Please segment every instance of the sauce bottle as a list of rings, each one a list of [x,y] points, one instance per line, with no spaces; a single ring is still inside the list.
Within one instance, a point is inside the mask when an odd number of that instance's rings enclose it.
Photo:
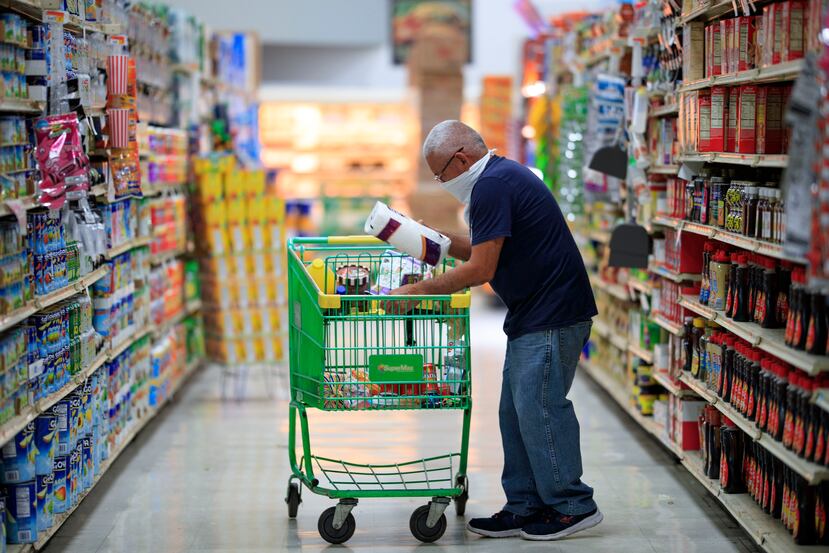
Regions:
[[[824,464],[826,448],[827,412],[815,405],[816,412],[815,441],[814,451],[811,458],[815,463]]]
[[[703,256],[702,279],[700,288],[699,301],[701,305],[709,305],[710,285],[710,266],[713,255],[716,246],[710,241],[706,241],[703,250]]]
[[[683,370],[690,372],[692,363],[693,353],[693,342],[692,337],[694,326],[693,321],[693,317],[686,317],[684,321],[683,346],[684,351]]]
[[[811,407],[809,404],[809,395],[806,391],[810,389],[809,378],[805,375],[797,375],[796,380],[795,404],[796,410],[794,416],[794,424],[792,444],[792,448],[793,452],[802,457],[804,453],[806,442],[806,428],[811,412]]]
[[[775,363],[776,375],[773,397],[774,397],[772,411],[770,411],[770,433],[775,440],[782,441],[783,439],[785,408],[784,404],[786,400],[788,387],[788,369],[779,363]]]
[[[733,310],[733,320],[737,322],[748,322],[748,275],[749,271],[746,254],[738,255],[738,262],[736,274],[736,289],[735,304]]]
[[[777,328],[785,327],[788,319],[789,307],[789,297],[791,285],[791,272],[792,266],[790,262],[783,261],[778,269],[777,282],[777,295],[775,307],[776,311],[775,322]]]
[[[752,349],[750,353],[750,365],[748,366],[749,378],[749,384],[746,416],[752,421],[756,421],[757,417],[761,367],[760,365],[761,355],[760,351],[756,349]]]
[[[794,330],[793,341],[793,347],[800,350],[805,350],[809,322],[811,319],[812,293],[805,285],[805,270],[801,281],[803,285],[800,288],[800,292]]]
[[[763,281],[759,306],[760,310],[758,323],[764,328],[778,328],[776,304],[778,295],[778,273],[775,268],[775,262],[770,259],[766,259],[763,275]]]
[[[714,255],[712,260],[709,265],[709,282],[708,305],[717,310],[726,310],[729,291],[729,277],[732,266],[728,254],[723,250],[718,250]]]
[[[798,415],[799,407],[797,382],[799,377],[793,370],[788,376],[788,385],[786,391],[785,400],[783,404],[783,427],[782,442],[785,447],[789,449],[793,449],[795,419]]]
[[[719,475],[721,487],[724,493],[730,494],[746,492],[742,477],[742,433],[730,419],[723,417],[720,430],[721,454]]]
[[[826,296],[820,291],[815,291],[811,296],[811,303],[808,327],[806,331],[806,335],[805,348],[808,353],[815,355],[826,355],[827,334],[826,305]]]
[[[794,268],[791,273],[791,283],[788,301],[788,310],[784,335],[785,343],[791,347],[794,347],[794,336],[797,313],[799,309],[800,291],[800,274],[801,270],[798,268]]]
[[[771,376],[769,369],[769,359],[763,357],[760,362],[761,368],[759,379],[758,394],[758,410],[755,422],[756,427],[763,431],[767,431],[768,415],[768,407]]]
[[[693,318],[693,329],[691,335],[692,352],[691,359],[691,373],[695,378],[699,378],[701,357],[700,352],[700,339],[704,332],[705,324],[705,320],[701,318]]]
[[[743,203],[742,224],[742,234],[746,236],[754,236],[756,227],[758,196],[757,187],[753,186],[748,186],[746,189],[746,196]]]
[[[728,334],[725,339],[725,346],[723,356],[723,369],[724,373],[723,382],[723,389],[719,395],[727,402],[731,404],[734,387],[734,367],[735,361],[737,340],[735,336]]]
[[[720,467],[721,447],[719,434],[719,429],[721,425],[721,416],[719,412],[711,406],[709,413],[707,443],[709,452],[708,457],[709,460],[707,468],[707,474],[708,478],[715,480],[719,479]]]
[[[730,255],[730,259],[731,263],[729,269],[729,274],[727,290],[725,313],[727,317],[732,318],[735,311],[735,307],[737,302],[737,291],[738,287],[737,274],[737,269],[739,258],[739,254],[733,251]]]
[[[814,487],[808,485],[807,481],[794,471],[790,471],[792,480],[792,505],[791,532],[795,543],[799,545],[811,545],[815,543],[814,520],[815,504]]]

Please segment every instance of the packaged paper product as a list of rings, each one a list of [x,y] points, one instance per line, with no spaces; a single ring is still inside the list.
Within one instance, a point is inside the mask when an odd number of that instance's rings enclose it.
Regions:
[[[377,202],[365,223],[364,229],[366,233],[377,237],[389,243],[399,250],[419,259],[432,266],[438,265],[447,255],[451,242],[449,238],[409,218],[390,208],[382,202]]]

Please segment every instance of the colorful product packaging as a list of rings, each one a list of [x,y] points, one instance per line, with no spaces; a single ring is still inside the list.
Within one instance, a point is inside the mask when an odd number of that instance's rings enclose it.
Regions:
[[[7,514],[6,523],[7,542],[11,544],[23,544],[35,542],[38,536],[36,482],[33,480],[17,484],[12,484],[5,486],[6,507]]]
[[[782,44],[781,61],[791,61],[802,58],[804,54],[805,40],[804,29],[806,10],[806,2],[803,0],[790,0],[781,4],[782,10],[782,20],[783,36],[781,40]]]
[[[56,450],[57,440],[57,417],[51,414],[45,414],[38,417],[35,421],[35,472],[37,476],[51,474]]]
[[[755,60],[754,56],[755,50],[755,41],[757,21],[758,18],[753,16],[744,16],[734,20],[736,28],[734,53],[736,54],[736,64],[735,71],[745,71],[751,69],[755,66]]]
[[[757,86],[753,85],[746,85],[739,88],[739,101],[738,108],[739,112],[736,142],[736,152],[744,154],[754,154],[756,151],[756,125],[757,103]]]
[[[728,104],[729,92],[727,88],[718,86],[711,89],[711,106],[710,141],[709,145],[710,151],[717,152],[721,152],[725,151],[726,133],[728,113]]]
[[[725,138],[725,145],[724,152],[736,152],[736,142],[739,112],[738,108],[739,102],[739,89],[729,89],[728,100]]]
[[[15,484],[25,482],[34,481],[35,475],[34,450],[35,423],[31,422],[12,439],[3,446],[0,452],[2,456],[2,483],[7,484]]]
[[[53,474],[50,470],[49,474],[38,475],[36,479],[37,515],[37,528],[38,532],[46,532],[53,524],[53,513],[54,507],[53,503],[54,489],[53,490],[54,478]]]
[[[784,95],[783,88],[778,86],[767,86],[758,88],[757,111],[757,154],[780,154],[784,152],[783,145],[784,126],[783,121]]]
[[[60,456],[55,458],[53,466],[53,512],[56,514],[65,513],[69,508],[69,495],[67,479],[69,460],[68,456]]]
[[[711,152],[711,115],[712,111],[711,106],[711,90],[703,90],[699,92],[698,101],[697,123],[699,140],[698,151],[703,152]]]

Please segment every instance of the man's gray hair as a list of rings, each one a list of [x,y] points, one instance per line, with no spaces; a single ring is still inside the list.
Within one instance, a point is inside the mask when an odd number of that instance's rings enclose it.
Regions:
[[[436,154],[442,157],[451,155],[462,147],[471,154],[479,153],[483,155],[487,152],[486,144],[479,133],[467,125],[457,120],[446,120],[434,126],[426,138],[423,145],[423,158],[428,158]]]

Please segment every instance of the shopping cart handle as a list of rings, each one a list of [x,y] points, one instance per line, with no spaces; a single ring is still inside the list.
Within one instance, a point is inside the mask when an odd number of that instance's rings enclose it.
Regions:
[[[307,237],[296,237],[291,239],[291,244],[304,245],[311,245],[315,244],[320,245],[326,244],[327,245],[369,245],[374,246],[384,244],[382,240],[370,235],[353,235],[349,236]]]

